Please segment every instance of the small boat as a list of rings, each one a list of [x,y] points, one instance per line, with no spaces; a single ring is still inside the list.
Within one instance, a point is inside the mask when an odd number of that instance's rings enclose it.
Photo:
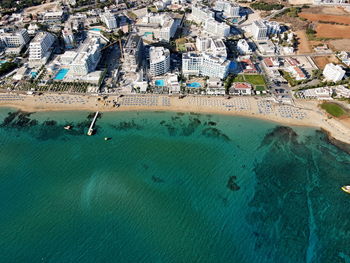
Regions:
[[[73,127],[69,125],[68,125],[64,127],[65,130],[69,130]]]
[[[112,139],[109,137],[105,137],[104,140],[107,141]]]
[[[342,186],[341,189],[345,192],[349,194],[350,194],[350,185],[345,185],[347,186]]]

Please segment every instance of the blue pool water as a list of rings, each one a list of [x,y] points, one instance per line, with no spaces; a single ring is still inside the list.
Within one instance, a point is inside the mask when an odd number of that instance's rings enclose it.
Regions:
[[[56,75],[54,79],[55,80],[63,80],[66,74],[68,73],[69,69],[60,69],[58,73]]]
[[[1,64],[7,63],[7,61],[5,60],[1,60],[0,63]]]
[[[89,30],[94,31],[101,31],[101,29],[97,28],[92,28]]]
[[[155,85],[161,87],[165,86],[164,80],[160,79],[162,80],[157,80],[155,81]]]
[[[231,72],[236,70],[238,66],[237,62],[233,61],[232,60],[229,66],[229,69]]]
[[[35,78],[37,76],[37,72],[32,71],[31,73],[30,73],[32,78]]]
[[[188,82],[187,87],[196,88],[200,88],[201,86],[201,84],[197,82],[191,82],[193,83],[189,83]]]

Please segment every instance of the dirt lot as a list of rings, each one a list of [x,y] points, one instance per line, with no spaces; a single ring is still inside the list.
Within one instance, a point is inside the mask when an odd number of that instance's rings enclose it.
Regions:
[[[340,39],[338,40],[333,40],[329,42],[329,45],[333,50],[338,51],[345,51],[350,52],[350,39]]]
[[[317,33],[317,37],[324,38],[342,38],[342,39],[346,38],[350,38],[350,26],[337,25],[325,24],[318,24],[316,28]]]
[[[331,15],[321,14],[315,14],[306,12],[302,12],[299,16],[304,18],[310,21],[316,22],[319,21],[335,22],[338,23],[349,24],[350,26],[350,16]]]
[[[313,59],[316,64],[320,69],[324,69],[325,65],[329,63],[336,63],[338,62],[337,58],[336,58],[333,56],[328,56],[326,57],[314,57]]]
[[[27,14],[35,14],[49,10],[55,10],[53,11],[59,10],[60,6],[61,5],[57,2],[50,2],[52,3],[48,3],[40,5],[27,8],[23,11]]]
[[[306,35],[304,30],[301,30],[296,32],[298,39],[299,43],[298,48],[298,52],[299,54],[312,53],[312,50]]]

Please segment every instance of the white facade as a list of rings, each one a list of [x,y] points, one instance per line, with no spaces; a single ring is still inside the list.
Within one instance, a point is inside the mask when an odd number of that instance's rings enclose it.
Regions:
[[[95,70],[96,67],[101,57],[101,45],[100,38],[96,37],[88,37],[84,42],[79,48],[77,55],[74,59],[70,67],[70,68],[72,72],[73,73],[77,75],[85,75]]]
[[[117,21],[114,15],[109,12],[105,12],[105,13],[101,15],[101,19],[103,23],[107,26],[108,29],[113,29],[118,27],[117,22]]]
[[[223,16],[227,18],[235,17],[239,17],[240,7],[238,4],[220,0],[218,1],[216,1],[214,8],[215,10],[219,11],[223,11]]]
[[[136,24],[137,29],[140,35],[146,37],[152,36],[152,38],[157,39],[161,41],[170,41],[170,37],[171,38],[175,35],[177,28],[177,23],[175,23],[174,19],[168,15],[166,14],[149,14],[140,19]]]
[[[162,75],[168,72],[170,68],[170,51],[167,49],[163,47],[151,47],[149,51],[149,55],[150,69],[149,73],[153,76],[157,76]]]
[[[225,37],[229,36],[230,32],[230,26],[225,23],[221,23],[212,18],[206,20],[204,26],[204,30],[211,35],[219,37]]]
[[[182,59],[182,73],[185,75],[200,75],[212,77],[221,79],[226,77],[228,73],[230,62],[227,58],[227,54],[226,47],[221,39],[216,40],[209,38],[204,38],[198,37],[196,40],[196,44],[198,52],[191,52],[183,54]]]
[[[237,51],[242,55],[251,54],[252,52],[252,51],[248,43],[245,39],[240,39],[237,43]]]
[[[281,32],[281,27],[279,23],[274,21],[259,20],[255,21],[254,21],[251,26],[251,32],[252,34],[254,39],[259,41],[260,40],[264,40],[268,39],[269,36],[282,33]]]
[[[337,65],[332,64],[334,63],[330,63],[326,65],[323,71],[323,75],[327,81],[331,81],[336,82],[342,80],[345,75],[345,70],[343,70],[341,66]]]
[[[255,40],[266,40],[268,35],[268,33],[267,35],[268,30],[267,26],[261,21],[254,21],[251,26],[251,32]]]
[[[43,15],[43,22],[49,23],[60,22],[62,21],[64,12],[62,11],[48,11],[50,12],[45,12]]]
[[[215,15],[214,12],[205,7],[196,6],[192,6],[192,8],[191,19],[195,21],[197,23],[203,23],[209,18],[214,18]]]
[[[18,31],[13,33],[2,33],[0,36],[1,41],[2,43],[5,47],[12,48],[19,47],[28,43],[30,39],[28,33],[26,29],[22,29]]]
[[[53,44],[55,40],[55,37],[51,34],[47,32],[39,32],[34,38],[31,42],[29,46],[29,60],[32,61],[37,61],[43,59],[47,54],[49,50]]]

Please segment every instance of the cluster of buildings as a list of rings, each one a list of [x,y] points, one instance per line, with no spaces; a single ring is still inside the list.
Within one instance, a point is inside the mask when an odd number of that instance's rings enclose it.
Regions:
[[[240,6],[236,3],[231,3],[233,2],[219,0],[215,2],[214,10],[223,12],[223,17],[227,18],[231,18],[240,17]]]
[[[217,39],[205,37],[197,37],[196,44],[197,52],[190,52],[182,54],[182,73],[186,76],[205,76],[223,79],[226,77],[229,71],[230,62],[227,58],[227,52],[226,47],[222,39]]]
[[[323,87],[311,89],[302,90],[297,92],[296,95],[301,98],[307,99],[326,100],[332,100],[335,98],[350,98],[350,89],[346,88],[342,85],[337,85],[339,86],[327,87]]]
[[[230,35],[230,30],[231,30],[229,25],[223,22],[219,22],[215,20],[215,13],[207,7],[196,5],[195,4],[192,8],[190,19],[199,24],[200,24],[205,32],[210,35],[220,37],[226,37]]]
[[[152,40],[164,41],[169,42],[170,40],[174,36],[179,25],[177,21],[168,14],[164,13],[155,14],[149,13],[137,21],[136,26],[138,34],[143,37],[147,39]]]
[[[281,33],[281,27],[279,23],[274,21],[261,20],[257,20],[253,22],[251,26],[251,32],[254,39],[258,41],[265,40],[267,40],[270,36],[275,35],[277,35]]]

